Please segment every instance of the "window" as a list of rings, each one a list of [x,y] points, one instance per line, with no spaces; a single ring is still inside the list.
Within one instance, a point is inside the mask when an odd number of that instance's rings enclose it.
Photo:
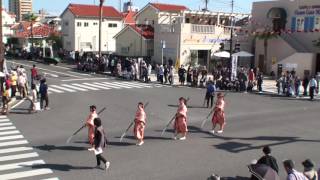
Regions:
[[[115,23],[109,23],[108,26],[110,28],[116,28],[117,26],[117,24]]]
[[[320,30],[320,17],[316,17],[315,20],[315,30]]]
[[[82,23],[81,25],[81,22],[77,22],[77,26],[80,27],[81,27]]]
[[[66,20],[64,23],[65,26],[68,26],[69,24],[68,20],[67,22]]]
[[[89,23],[88,22],[84,22],[84,27],[88,27],[89,25]]]
[[[94,27],[95,26],[99,24],[96,22],[93,23]]]

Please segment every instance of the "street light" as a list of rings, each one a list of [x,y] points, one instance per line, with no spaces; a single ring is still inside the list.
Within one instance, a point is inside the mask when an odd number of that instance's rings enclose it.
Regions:
[[[166,49],[166,44],[165,40],[161,40],[161,51],[162,49],[161,54],[161,65],[163,65],[163,51],[165,47]]]
[[[101,51],[101,37],[102,31],[101,33],[102,29],[102,20],[103,8],[103,4],[105,0],[100,0],[99,9],[99,58],[100,60],[102,56]]]

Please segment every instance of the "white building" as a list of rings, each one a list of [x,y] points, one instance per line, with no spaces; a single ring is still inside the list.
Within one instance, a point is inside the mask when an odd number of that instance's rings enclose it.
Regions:
[[[68,51],[86,51],[97,52],[99,48],[99,6],[91,5],[70,4],[61,15],[62,23],[63,48]],[[108,53],[115,52],[116,48],[114,36],[123,29],[123,15],[114,8],[109,6],[104,6],[103,9],[102,34],[101,39],[101,50]]]
[[[3,41],[5,43],[7,43],[7,39],[13,35],[13,30],[10,28],[16,23],[15,20],[16,16],[13,14],[12,13],[8,13],[5,9],[2,9],[2,20],[3,26],[2,24]]]
[[[272,71],[279,75],[283,72],[295,69],[296,73],[302,78],[305,76],[313,75],[320,71],[320,48],[315,47],[313,41],[320,38],[320,0],[276,0],[274,1],[270,1],[254,2],[252,8],[251,31],[254,32],[253,37],[257,37],[267,33],[274,34],[273,38],[266,39],[256,38],[253,44],[255,56],[255,65],[268,74]]]

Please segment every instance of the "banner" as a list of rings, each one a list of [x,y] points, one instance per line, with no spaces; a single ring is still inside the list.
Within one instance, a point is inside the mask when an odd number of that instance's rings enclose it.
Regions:
[[[232,62],[231,77],[231,81],[234,81],[237,77],[237,68],[238,60],[238,56],[232,56]]]

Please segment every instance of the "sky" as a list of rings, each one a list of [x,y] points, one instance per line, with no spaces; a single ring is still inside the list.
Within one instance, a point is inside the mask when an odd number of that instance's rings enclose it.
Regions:
[[[37,11],[43,8],[45,10],[50,13],[52,13],[56,15],[60,15],[62,11],[66,8],[69,3],[86,4],[94,4],[94,3],[98,4],[100,0],[33,0],[33,11]],[[208,6],[210,10],[214,11],[231,12],[231,0],[209,0],[209,6]],[[262,1],[260,0],[235,0],[235,4],[234,11],[244,13],[250,13],[251,11],[252,2],[257,1]],[[204,7],[204,0],[174,0],[174,4],[184,5],[193,10],[198,10]],[[145,6],[149,2],[172,3],[172,0],[132,0],[134,6],[141,8]],[[118,9],[119,7],[119,2],[121,1],[123,2],[128,0],[105,0],[105,4],[113,6]],[[8,0],[4,0],[4,7],[8,9]]]

